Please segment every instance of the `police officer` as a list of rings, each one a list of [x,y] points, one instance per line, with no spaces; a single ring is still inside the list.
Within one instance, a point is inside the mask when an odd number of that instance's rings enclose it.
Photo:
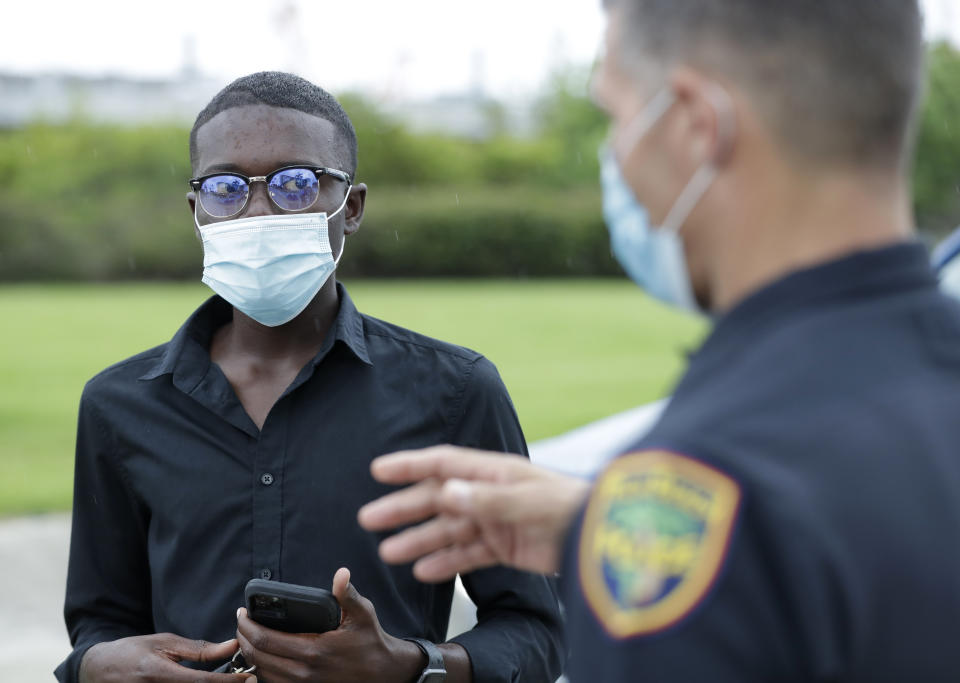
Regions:
[[[444,448],[389,456],[374,463],[374,477],[393,484],[420,482],[364,507],[359,520],[371,530],[427,519],[382,543],[381,556],[394,563],[417,559],[415,572],[426,581],[493,562],[562,573],[572,654],[568,672],[572,681],[924,681],[960,681],[956,624],[960,601],[960,310],[938,290],[923,247],[914,242],[908,172],[922,73],[922,21],[916,0],[610,0],[604,61],[595,84],[596,98],[612,117],[613,135],[603,171],[606,215],[615,252],[629,274],[653,294],[676,305],[710,311],[716,321],[655,428],[607,468],[591,487],[512,458]]]

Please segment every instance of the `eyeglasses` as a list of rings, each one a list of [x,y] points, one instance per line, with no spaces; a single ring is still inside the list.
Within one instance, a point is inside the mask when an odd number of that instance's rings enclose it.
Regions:
[[[227,218],[240,213],[246,205],[250,194],[250,185],[254,182],[265,182],[268,187],[268,195],[273,203],[283,211],[302,211],[311,207],[316,203],[320,193],[320,178],[329,177],[352,186],[352,180],[349,174],[339,170],[323,167],[307,167],[291,166],[278,169],[265,176],[248,176],[237,173],[215,173],[191,179],[189,183],[196,193],[202,208],[208,215],[218,218]]]

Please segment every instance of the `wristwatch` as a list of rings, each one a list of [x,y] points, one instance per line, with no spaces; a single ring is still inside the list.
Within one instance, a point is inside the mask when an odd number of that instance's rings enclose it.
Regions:
[[[421,674],[416,683],[444,683],[446,676],[446,671],[443,656],[438,647],[433,643],[424,639],[418,638],[403,638],[406,640],[415,643],[427,657],[428,661],[427,665]]]

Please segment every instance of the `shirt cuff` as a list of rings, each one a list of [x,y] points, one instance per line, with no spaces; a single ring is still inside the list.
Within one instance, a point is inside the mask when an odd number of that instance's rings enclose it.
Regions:
[[[491,632],[476,628],[452,639],[448,642],[459,644],[468,652],[474,683],[512,683],[520,679],[521,671],[521,663],[517,661],[519,653],[515,651],[517,642],[510,638],[510,629],[497,630]],[[542,653],[533,651],[537,649],[534,643],[527,642],[523,644],[529,647],[522,656],[528,658],[542,657]]]
[[[89,649],[101,641],[90,641],[76,647],[56,669],[54,672],[56,679],[61,683],[79,683],[80,679],[79,675],[81,662],[84,656]]]

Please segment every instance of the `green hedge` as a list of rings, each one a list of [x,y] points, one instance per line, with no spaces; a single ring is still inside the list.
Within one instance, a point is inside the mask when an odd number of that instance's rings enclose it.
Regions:
[[[544,143],[498,140],[486,145],[441,137],[409,157],[403,168],[388,163],[391,157],[404,157],[411,135],[402,131],[382,134],[397,148],[388,154],[367,131],[368,148],[376,151],[361,160],[360,178],[370,183],[367,213],[361,233],[351,240],[343,265],[344,274],[376,276],[534,276],[601,275],[617,273],[601,218],[598,185],[567,176],[565,185],[547,172],[560,164],[543,161],[544,173],[538,173],[537,160],[547,155]],[[198,278],[203,257],[185,199],[190,171],[186,157],[186,131],[176,127],[122,128],[78,123],[66,126],[33,125],[21,130],[0,132],[0,281]],[[431,155],[448,160],[434,167],[428,162]]]
[[[185,131],[180,127],[127,128],[76,123],[64,126],[37,125],[0,133],[0,280],[152,278],[185,276],[187,266],[200,250],[192,233],[185,197],[190,170],[185,147]]]
[[[539,187],[428,188],[424,189],[371,188],[366,216],[360,232],[349,240],[341,270],[344,275],[389,277],[558,276],[612,275],[620,272],[609,252],[608,238],[600,216],[598,192],[592,188],[558,194]],[[185,206],[157,206],[142,217],[130,219],[135,210],[129,204],[111,213],[112,222],[98,221],[90,228],[73,232],[56,223],[39,217],[28,206],[0,203],[0,280],[100,280],[170,278],[199,278],[203,256]]]
[[[344,274],[367,276],[464,276],[567,276],[616,274],[620,271],[611,257],[607,235],[601,216],[599,190],[593,187],[569,190],[563,193],[534,186],[490,187],[450,187],[443,188],[370,190],[367,211],[361,232],[350,240],[344,258]]]
[[[557,276],[610,275],[620,272],[610,256],[606,232],[600,218],[598,193],[590,189],[557,195],[538,188],[471,188],[388,189],[371,191],[367,214],[360,233],[350,239],[341,268],[343,275],[388,277]],[[185,208],[168,206],[128,223],[119,209],[116,223],[97,223],[97,230],[70,232],[47,220],[40,219],[27,207],[0,206],[0,280],[95,280],[199,277],[203,256]]]
[[[606,132],[606,120],[582,94],[583,73],[559,77],[538,104],[539,134],[529,139],[512,138],[505,129],[484,142],[411,132],[356,95],[341,98],[357,129],[360,146],[359,178],[370,185],[368,214],[360,234],[351,239],[343,265],[345,274],[374,276],[566,276],[616,274],[600,212],[596,148]],[[17,130],[0,130],[0,281],[199,278],[202,257],[185,199],[189,169],[186,130],[178,125],[127,128],[77,122],[67,125],[36,124]],[[945,43],[930,50],[930,84],[922,118],[915,172],[916,212],[921,228],[937,237],[960,223],[960,125],[960,52]]]

